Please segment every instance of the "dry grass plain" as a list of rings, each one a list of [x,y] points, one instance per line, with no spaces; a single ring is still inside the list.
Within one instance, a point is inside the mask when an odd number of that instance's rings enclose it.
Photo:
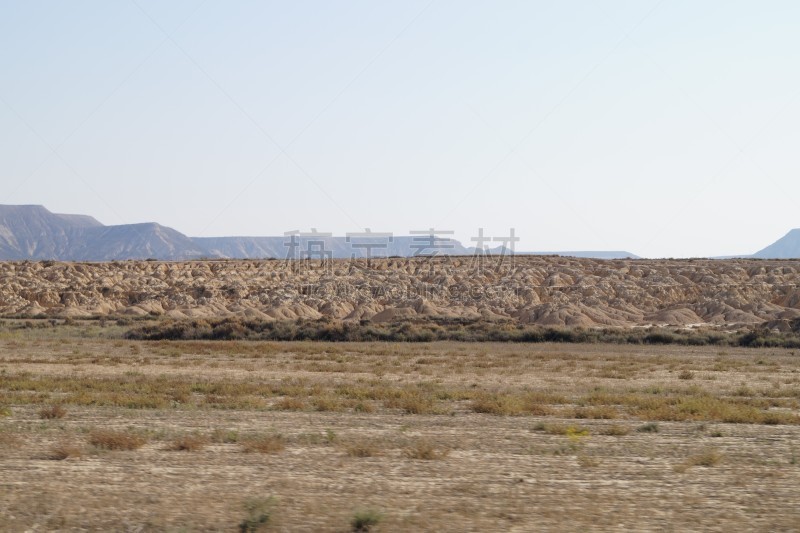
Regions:
[[[119,531],[351,531],[358,527],[373,531],[715,530],[797,530],[800,518],[800,359],[793,350],[585,344],[233,342],[149,342],[120,340],[116,327],[79,326],[0,332],[0,531],[88,530]]]

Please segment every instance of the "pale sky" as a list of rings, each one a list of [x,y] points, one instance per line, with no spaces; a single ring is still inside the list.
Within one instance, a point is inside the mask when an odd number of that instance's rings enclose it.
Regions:
[[[56,212],[91,214],[107,225],[155,220],[192,236],[269,235],[313,228],[341,235],[366,228],[400,234],[431,227],[451,231],[466,244],[481,226],[488,235],[504,235],[513,226],[524,250],[625,250],[651,258],[753,253],[800,224],[800,30],[800,2],[707,0],[565,1],[452,0],[352,1],[126,0],[0,1],[0,204],[42,204]]]

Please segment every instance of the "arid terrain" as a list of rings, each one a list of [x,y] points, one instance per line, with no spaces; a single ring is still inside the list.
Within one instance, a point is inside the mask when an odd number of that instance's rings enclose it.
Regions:
[[[235,317],[270,321],[328,318],[332,320],[386,322],[418,317],[490,320],[500,319],[545,326],[603,326],[622,327],[648,325],[748,325],[800,318],[800,260],[606,260],[521,256],[510,259],[490,258],[481,262],[469,257],[364,260],[306,261],[213,261],[179,262],[131,261],[105,263],[0,262],[0,316],[88,317],[95,316],[164,316],[172,318]]]
[[[800,362],[795,351],[779,349],[581,344],[457,343],[310,343],[124,340],[122,327],[91,322],[71,326],[20,328],[8,320],[0,329],[0,526],[3,531],[93,530],[102,531],[348,531],[372,524],[371,531],[714,530],[792,531],[800,521]]]
[[[793,530],[800,521],[800,450],[800,360],[797,356],[800,261],[599,260],[521,256],[512,260],[453,258],[315,262],[239,261],[70,263],[0,262],[0,387],[0,531],[98,530],[147,531],[521,531],[579,529],[623,530]],[[277,342],[303,338],[366,342]],[[373,341],[450,339],[438,342],[377,342]],[[456,342],[451,339],[521,342]]]

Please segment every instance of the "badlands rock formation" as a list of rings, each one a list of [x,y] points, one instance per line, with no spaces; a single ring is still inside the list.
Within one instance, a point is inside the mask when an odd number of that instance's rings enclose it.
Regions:
[[[653,324],[757,324],[765,321],[800,317],[799,261],[719,260],[604,260],[527,256],[500,264],[488,260],[479,269],[472,258],[384,259],[367,262],[342,260],[326,263],[270,261],[200,261],[178,262],[133,261],[102,263],[0,262],[0,315],[67,317],[161,315],[175,318],[237,316],[267,320],[318,319],[389,321],[421,317],[505,318],[528,324],[555,326],[629,326]]]

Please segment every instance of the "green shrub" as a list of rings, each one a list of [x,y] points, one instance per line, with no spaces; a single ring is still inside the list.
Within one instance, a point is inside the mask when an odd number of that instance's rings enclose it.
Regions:
[[[372,527],[378,525],[383,518],[382,513],[372,510],[362,510],[354,513],[354,514],[351,520],[351,527],[353,532],[366,532],[370,531]]]

